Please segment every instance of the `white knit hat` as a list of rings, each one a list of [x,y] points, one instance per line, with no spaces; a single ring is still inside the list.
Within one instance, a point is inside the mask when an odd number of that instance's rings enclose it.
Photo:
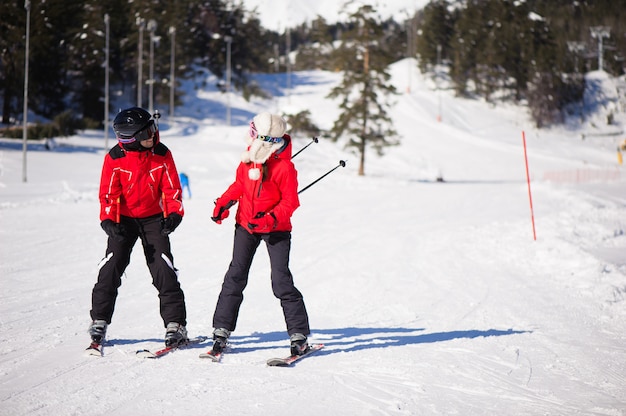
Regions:
[[[263,112],[254,117],[250,124],[250,128],[248,142],[250,146],[248,150],[242,154],[242,161],[245,163],[251,162],[263,164],[270,156],[273,153],[279,149],[284,145],[284,139],[282,138],[285,133],[286,127],[286,121],[280,116],[267,112]]]
[[[281,138],[285,133],[286,127],[286,123],[284,119],[279,115],[271,114],[268,112],[263,112],[254,117],[253,120],[254,125],[259,136],[268,136],[277,138]]]

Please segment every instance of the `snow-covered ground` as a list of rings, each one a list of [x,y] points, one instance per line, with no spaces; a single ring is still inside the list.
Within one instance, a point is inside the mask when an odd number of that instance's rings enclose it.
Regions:
[[[357,176],[357,157],[324,137],[294,159],[302,188],[344,160],[348,163],[302,194],[300,208],[295,212],[291,264],[296,283],[304,295],[313,329],[312,340],[325,343],[324,350],[288,369],[266,367],[266,359],[287,354],[288,343],[279,302],[271,295],[266,249],[259,248],[230,352],[219,365],[197,357],[210,343],[179,351],[155,361],[136,358],[135,350],[160,348],[164,334],[156,295],[138,245],[122,284],[104,358],[85,357],[91,291],[107,237],[99,227],[97,191],[105,144],[101,130],[59,140],[51,152],[41,144],[29,144],[27,160],[28,181],[23,184],[21,141],[0,140],[0,415],[8,415],[382,415],[626,415],[626,176],[615,151],[623,135],[602,136],[602,122],[537,131],[522,108],[454,98],[448,91],[438,92],[406,60],[391,67],[400,94],[392,115],[402,143],[380,158],[368,151],[364,177]],[[282,94],[268,102],[232,97],[233,128],[224,125],[226,98],[212,88],[195,90],[189,82],[187,101],[174,120],[161,119],[162,139],[172,150],[180,171],[189,174],[193,196],[185,200],[186,218],[172,236],[173,252],[187,300],[190,335],[210,335],[212,313],[231,254],[233,219],[216,226],[210,219],[214,201],[233,179],[250,117],[264,109],[292,113],[309,108],[315,122],[327,130],[337,115],[337,104],[323,98],[339,79],[339,74],[315,71],[292,74],[292,92],[284,91],[285,79],[260,77],[262,84]],[[526,136],[534,217],[531,213],[521,132]],[[295,137],[294,151],[304,147],[311,138]],[[596,74],[609,88],[612,81]]]

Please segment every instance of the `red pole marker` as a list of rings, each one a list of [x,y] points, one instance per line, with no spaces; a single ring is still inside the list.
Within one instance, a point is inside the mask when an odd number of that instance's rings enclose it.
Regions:
[[[526,172],[528,188],[528,191],[530,204],[531,218],[533,233],[533,237],[536,242],[536,234],[534,216],[532,198],[531,190],[529,173],[528,160],[526,146],[525,132],[523,130],[522,133],[523,142]]]

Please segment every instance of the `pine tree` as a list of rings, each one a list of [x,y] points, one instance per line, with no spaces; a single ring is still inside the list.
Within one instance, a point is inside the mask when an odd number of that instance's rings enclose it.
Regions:
[[[103,88],[105,73],[104,63],[106,38],[103,7],[100,1],[92,0],[86,2],[76,10],[74,16],[83,25],[64,25],[67,29],[65,52],[67,56],[65,63],[67,70],[72,76],[68,78],[72,93],[70,101],[74,111],[82,116],[100,122],[103,118],[104,111]]]
[[[22,2],[0,2],[0,43],[0,90],[2,94],[2,124],[10,124],[13,115],[19,113],[19,98],[23,93],[22,87],[24,79],[24,54],[26,10],[25,12]]]
[[[332,49],[332,39],[330,26],[326,22],[324,18],[319,16],[310,23],[310,31],[306,25],[306,37],[302,45],[299,46],[295,66],[295,70],[304,70],[312,68],[321,69],[332,70],[329,57]]]
[[[52,118],[67,109],[66,99],[73,86],[71,82],[72,74],[68,72],[68,52],[71,47],[69,36],[73,30],[80,26],[80,4],[63,0],[52,0],[44,2],[31,2],[30,64],[29,69],[29,108],[33,111],[48,118]]]
[[[358,173],[362,177],[365,173],[365,156],[367,145],[371,145],[381,156],[385,147],[396,144],[394,140],[396,133],[387,112],[390,105],[386,100],[388,96],[396,93],[395,87],[391,85],[384,52],[380,45],[382,26],[375,17],[375,11],[369,4],[361,7],[351,16],[350,30],[344,34],[345,39],[338,51],[338,62],[343,70],[344,75],[341,83],[331,91],[327,98],[341,98],[339,118],[335,121],[331,131],[335,141],[344,136],[348,137],[347,147],[355,147],[360,157]]]
[[[416,44],[417,48],[417,52],[420,57],[419,63],[420,69],[425,73],[428,69],[428,65],[433,66],[439,64],[438,59],[442,59],[447,55],[452,35],[453,35],[454,15],[450,10],[446,0],[433,0],[424,7],[423,11],[419,15],[421,22],[420,36],[418,36]],[[438,47],[442,48],[438,53]]]

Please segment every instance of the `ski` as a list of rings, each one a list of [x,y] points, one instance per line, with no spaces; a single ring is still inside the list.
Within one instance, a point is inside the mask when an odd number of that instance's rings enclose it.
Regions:
[[[230,350],[230,345],[227,341],[219,351],[215,351],[214,348],[216,344],[214,343],[212,347],[207,352],[199,354],[199,358],[205,359],[209,359],[214,362],[220,362],[224,353],[227,349]]]
[[[140,350],[136,351],[136,356],[142,358],[156,359],[164,356],[179,349],[183,349],[191,345],[197,344],[206,341],[207,337],[202,336],[198,337],[189,339],[186,343],[175,346],[168,346],[162,349],[153,352],[147,349]]]
[[[199,358],[208,359],[212,360],[214,362],[220,362],[223,355],[223,351],[219,352],[216,352],[212,349],[208,351],[199,355]]]
[[[103,344],[92,341],[85,351],[85,355],[90,356],[95,356],[102,357],[103,355]]]
[[[325,346],[322,344],[312,344],[306,353],[299,355],[293,355],[283,358],[272,358],[267,361],[267,365],[270,366],[287,367],[292,365],[298,361],[322,349]]]

